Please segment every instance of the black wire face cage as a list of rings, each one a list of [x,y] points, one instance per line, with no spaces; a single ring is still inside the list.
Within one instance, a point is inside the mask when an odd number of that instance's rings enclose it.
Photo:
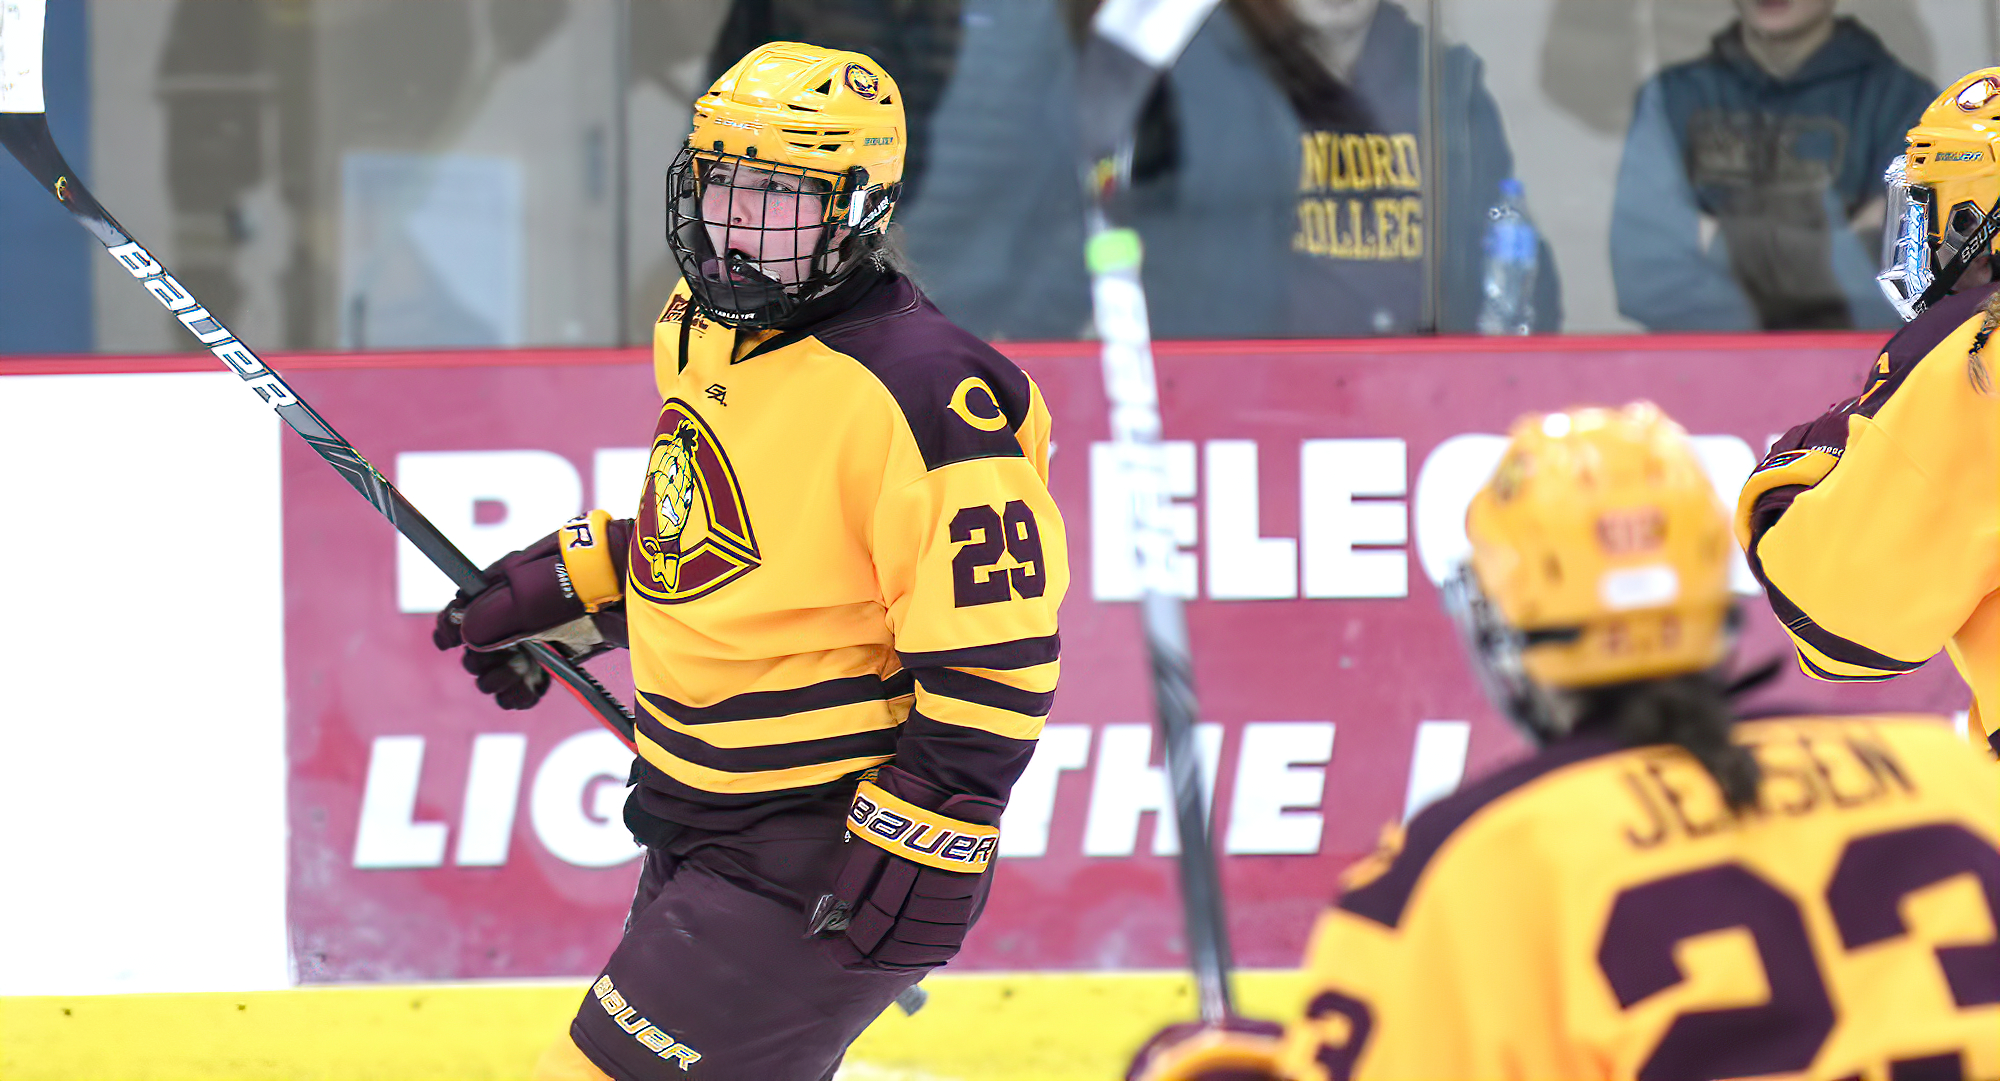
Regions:
[[[1469,561],[1461,564],[1443,584],[1443,605],[1459,632],[1473,668],[1489,700],[1539,747],[1564,735],[1568,726],[1559,721],[1548,697],[1527,675],[1522,654],[1533,638],[1507,624],[1497,606],[1483,590]],[[1575,636],[1565,630],[1551,637],[1570,638]]]
[[[858,267],[872,247],[857,228],[831,247],[836,230],[847,219],[851,193],[865,183],[865,172],[858,169],[849,174],[803,168],[750,157],[684,147],[668,171],[666,198],[668,243],[696,301],[706,314],[725,325],[742,328],[782,326],[803,304],[830,292]]]

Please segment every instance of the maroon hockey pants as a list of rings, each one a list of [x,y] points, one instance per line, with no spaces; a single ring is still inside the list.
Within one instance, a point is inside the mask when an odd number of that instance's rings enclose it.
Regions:
[[[844,820],[836,815],[802,811],[775,815],[742,831],[721,834],[689,828],[649,850],[623,938],[579,1009],[570,1034],[587,1057],[618,1081],[825,1081],[832,1077],[848,1045],[923,972],[846,971],[831,961],[821,941],[805,937],[806,910],[833,881],[843,854]]]

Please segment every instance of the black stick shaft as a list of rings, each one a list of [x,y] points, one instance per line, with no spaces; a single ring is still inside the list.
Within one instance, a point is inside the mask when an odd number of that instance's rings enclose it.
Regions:
[[[1089,204],[1086,227],[1096,323],[1103,346],[1103,366],[1114,442],[1121,446],[1121,469],[1133,502],[1132,521],[1143,585],[1142,622],[1150,661],[1155,714],[1165,747],[1165,760],[1181,849],[1178,865],[1185,933],[1201,1019],[1216,1024],[1235,1014],[1230,981],[1232,962],[1220,876],[1209,827],[1210,817],[1197,731],[1198,713],[1183,605],[1168,582],[1174,545],[1166,516],[1164,473],[1160,457],[1161,425],[1136,233],[1114,226],[1115,202],[1129,165],[1133,128],[1143,104],[1161,74],[1157,67],[1099,33],[1088,39],[1079,63],[1081,178]]]
[[[1199,710],[1192,683],[1192,663],[1187,648],[1184,612],[1177,596],[1156,591],[1146,593],[1141,603],[1153,678],[1156,715],[1165,746],[1165,760],[1181,849],[1177,867],[1183,903],[1189,956],[1202,1020],[1217,1022],[1235,1014],[1229,976],[1233,964],[1227,930],[1226,913],[1212,837],[1197,729]]]
[[[362,496],[460,589],[473,596],[487,588],[481,570],[247,345],[239,340],[145,249],[130,236],[75,176],[53,141],[43,113],[0,113],[0,142],[131,275],[228,368],[234,372]],[[633,713],[586,671],[548,643],[529,642],[528,649],[553,677],[565,684],[628,746],[636,744]]]

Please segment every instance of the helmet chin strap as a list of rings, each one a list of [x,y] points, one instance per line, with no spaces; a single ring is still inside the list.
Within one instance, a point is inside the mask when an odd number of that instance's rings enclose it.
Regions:
[[[1995,207],[1989,211],[1946,266],[1940,269],[1932,283],[1918,299],[1914,306],[1920,315],[1948,294],[1972,262],[1989,250],[1995,233],[2000,231],[2000,200],[1996,200]]]

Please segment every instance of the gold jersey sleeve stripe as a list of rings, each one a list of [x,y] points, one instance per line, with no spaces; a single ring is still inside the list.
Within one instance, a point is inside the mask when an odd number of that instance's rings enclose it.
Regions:
[[[1016,740],[1034,740],[1039,737],[1047,715],[1028,715],[979,703],[928,693],[921,693],[915,710],[931,720]]]
[[[1053,661],[1017,669],[1003,669],[965,666],[951,666],[953,670],[982,679],[998,683],[1023,691],[1035,694],[1050,694],[1056,689],[1060,670],[1060,661]]]
[[[595,613],[607,605],[619,602],[623,597],[623,585],[615,564],[609,527],[611,515],[600,508],[574,518],[560,529],[559,553],[573,591],[588,613]]]
[[[1883,669],[1833,658],[1818,649],[1788,628],[1797,651],[1801,672],[1815,679],[1828,682],[1877,682],[1887,680],[1902,673],[1903,669]]]
[[[1003,683],[984,679],[953,668],[928,668],[915,671],[916,682],[924,693],[995,708],[1027,716],[1044,716],[1050,712],[1054,699],[1054,692],[1038,693],[1021,690]]]
[[[858,786],[846,821],[850,834],[899,857],[942,870],[976,875],[986,870],[996,850],[999,831],[997,827],[966,822],[914,805],[884,790],[872,780],[864,779]]]
[[[714,722],[692,725],[674,719],[646,696],[638,700],[648,716],[662,727],[719,748],[751,748],[792,743],[894,728],[903,722],[915,698],[912,692],[893,699],[852,703],[778,717]]]
[[[761,793],[808,787],[829,782],[891,760],[894,754],[883,754],[787,768],[748,772],[732,772],[698,765],[672,754],[641,730],[637,740],[639,753],[647,762],[680,783],[704,791],[718,793]]]

